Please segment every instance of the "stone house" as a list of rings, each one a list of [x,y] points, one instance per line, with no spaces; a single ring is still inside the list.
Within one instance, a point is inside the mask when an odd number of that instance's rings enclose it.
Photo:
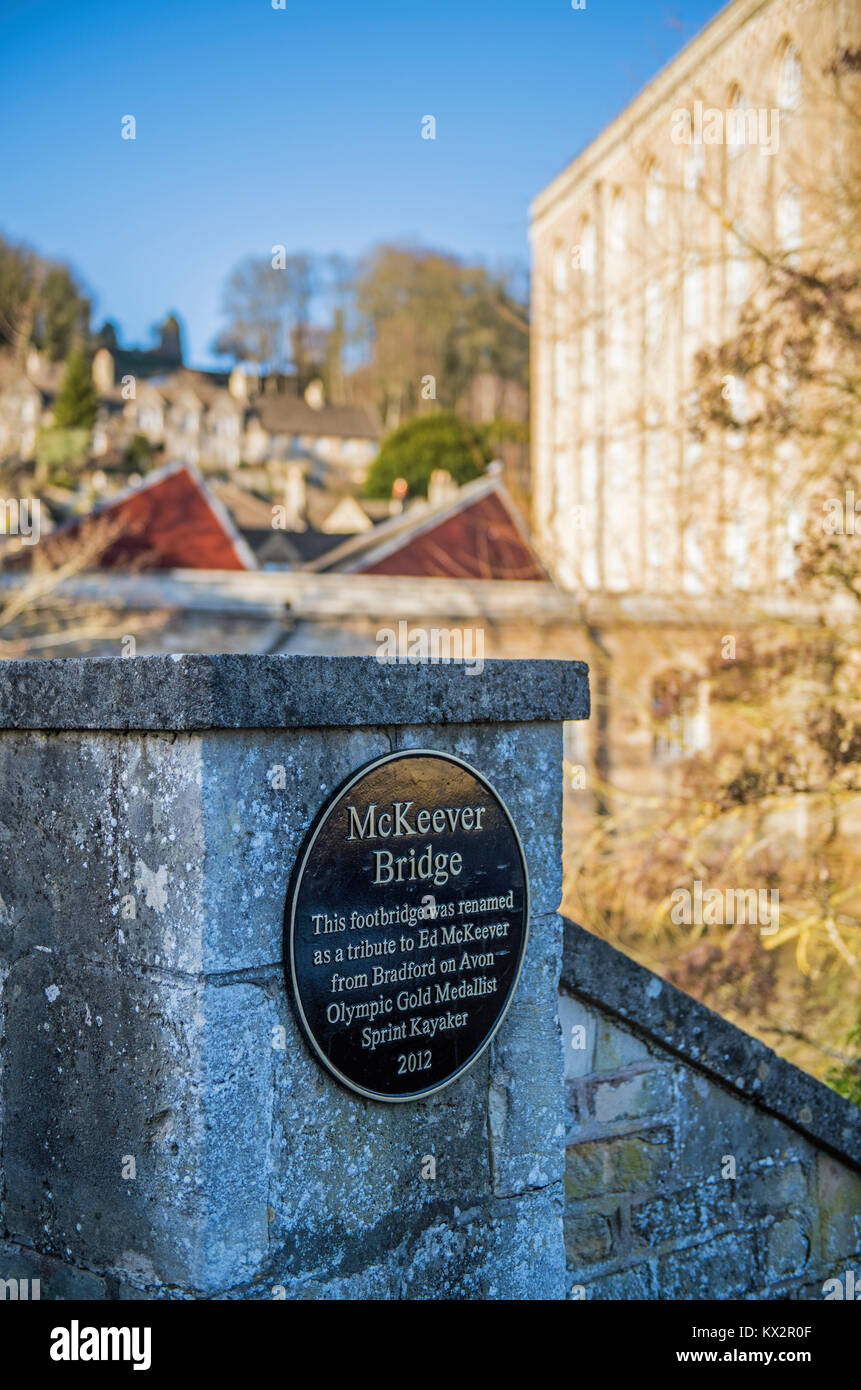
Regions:
[[[141,435],[169,461],[183,462],[211,472],[230,471],[245,463],[264,468],[299,460],[313,480],[338,492],[360,486],[378,449],[381,427],[373,413],[359,406],[337,406],[326,403],[320,382],[311,382],[303,397],[297,394],[294,382],[278,376],[262,381],[235,369],[232,373],[196,371],[183,366],[163,376],[149,376],[126,370],[128,355],[101,348],[93,359],[93,378],[101,403],[93,435],[92,452],[98,459],[121,455],[135,435]],[[46,365],[34,354],[25,373],[10,371],[0,385],[0,456],[32,457],[38,428],[51,424],[50,406],[62,378],[62,364]]]

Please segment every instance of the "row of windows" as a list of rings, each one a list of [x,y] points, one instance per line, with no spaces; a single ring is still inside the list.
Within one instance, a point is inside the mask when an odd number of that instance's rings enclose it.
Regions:
[[[685,330],[702,329],[705,322],[708,267],[697,253],[687,255],[682,282],[682,313]],[[729,304],[734,308],[741,307],[750,292],[752,260],[746,249],[746,231],[743,223],[738,223],[731,235],[730,254],[726,263],[726,291]],[[777,213],[777,238],[779,248],[791,263],[797,261],[801,243],[801,191],[793,184],[779,199]],[[646,351],[655,352],[663,342],[667,310],[666,282],[660,277],[653,277],[645,285],[643,311]],[[618,302],[607,314],[608,365],[612,371],[624,371],[628,365],[629,307]],[[594,385],[594,361],[596,350],[595,328],[586,325],[581,334],[581,363],[580,386],[589,389]],[[563,396],[567,393],[566,346],[561,340],[556,343],[556,395]]]
[[[802,74],[800,55],[794,44],[786,39],[782,44],[777,86],[777,99],[782,118],[798,112],[801,106]],[[574,268],[591,272],[595,263],[595,231],[590,221],[585,218],[578,244],[568,254],[563,247],[558,250],[554,272],[554,287],[561,292],[566,287],[569,258]],[[664,176],[657,162],[653,161],[647,171],[644,204],[645,221],[650,228],[657,228],[663,223],[666,210],[666,192]],[[629,204],[624,193],[618,190],[613,199],[609,222],[609,245],[612,253],[622,255],[627,252],[629,227]],[[684,188],[689,191],[698,190],[704,173],[704,145],[699,141],[688,146],[684,171]],[[798,189],[790,189],[781,196],[781,202],[788,205],[782,214],[778,205],[778,224],[788,228],[783,239],[792,239],[798,221],[793,204],[799,199]],[[745,123],[737,118],[728,129],[733,138],[727,140],[729,158],[735,159],[745,147]],[[749,110],[741,87],[733,86],[729,108],[737,117]]]
[[[587,217],[581,224],[578,243],[569,250],[559,244],[556,249],[554,264],[554,288],[557,293],[565,294],[568,284],[568,267],[591,275],[595,268],[595,227]],[[775,227],[778,249],[791,259],[796,258],[801,245],[802,211],[800,187],[792,182],[779,195],[776,206]],[[621,194],[614,201],[614,216],[611,222],[610,247],[617,255],[627,244],[627,207]],[[730,249],[731,263],[746,262],[747,228],[744,218],[737,218],[730,234]],[[624,212],[616,215],[617,204],[625,208]]]
[[[738,511],[722,525],[721,534],[713,534],[713,539],[720,542],[723,564],[716,564],[720,557],[714,554],[707,555],[702,526],[696,521],[689,522],[682,532],[682,590],[688,594],[697,595],[707,592],[710,573],[717,585],[727,581],[734,590],[749,591],[753,585],[754,573],[751,532],[761,533],[742,511]],[[790,582],[796,574],[798,563],[796,548],[801,536],[801,512],[794,503],[786,507],[771,536],[777,582]],[[646,584],[650,587],[673,581],[663,520],[657,512],[652,521],[645,524],[645,546]],[[589,588],[599,588],[598,557],[596,545],[583,545],[582,540],[577,544],[582,582]],[[595,478],[588,482],[584,470],[581,474],[582,511],[587,516],[595,510]],[[616,587],[635,588],[637,584],[634,564],[631,573],[625,574],[622,567],[616,565]],[[619,547],[614,542],[609,549],[617,562],[620,557]],[[559,530],[565,535],[564,524]]]

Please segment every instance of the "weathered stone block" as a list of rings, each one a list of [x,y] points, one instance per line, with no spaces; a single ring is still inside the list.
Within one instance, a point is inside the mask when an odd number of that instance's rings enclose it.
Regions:
[[[663,1125],[639,1133],[578,1144],[567,1150],[565,1177],[566,1197],[571,1200],[607,1193],[633,1192],[654,1189],[672,1170],[672,1132]]]
[[[821,1259],[827,1265],[854,1254],[861,1248],[861,1175],[850,1173],[827,1154],[821,1153],[817,1156],[817,1172],[816,1187]]]
[[[630,1221],[633,1246],[657,1250],[668,1245],[683,1244],[707,1229],[703,1224],[703,1205],[702,1194],[693,1187],[672,1193],[668,1196],[632,1203],[630,1209]]]
[[[607,1260],[612,1256],[618,1236],[619,1224],[618,1207],[613,1203],[606,1213],[596,1210],[575,1209],[566,1214],[564,1221],[564,1232],[566,1256],[569,1264],[573,1269]]]
[[[555,1011],[556,991],[553,986],[554,958],[561,961],[561,922],[556,915],[533,920],[520,984],[516,997],[492,1045],[489,1104],[489,1138],[494,1192],[499,1196],[509,1196],[560,1181],[564,1171],[561,1037]],[[537,1056],[547,1057],[548,1065],[539,1072],[530,1062]]]
[[[756,1264],[755,1241],[753,1234],[734,1233],[722,1236],[706,1244],[696,1245],[658,1257],[657,1265],[657,1283],[663,1298],[674,1299],[721,1299],[744,1296],[756,1284]]]
[[[600,1021],[596,1034],[593,1069],[596,1073],[617,1071],[632,1063],[647,1060],[650,1056],[649,1048],[642,1040],[628,1030],[618,1026],[614,1021],[604,1017]]]
[[[749,1105],[739,1096],[733,1094],[692,1068],[682,1068],[678,1073],[679,1100],[678,1109],[679,1135],[678,1168],[681,1178],[698,1176],[709,1177],[720,1174],[724,1158],[728,1156],[735,1158],[738,1174],[746,1164],[770,1158],[777,1164],[801,1160],[806,1152],[805,1141],[777,1118]]]
[[[672,1110],[675,1102],[675,1089],[672,1068],[650,1068],[631,1075],[618,1076],[611,1079],[587,1082],[587,1092],[593,1119],[599,1123],[610,1123]]]
[[[103,1277],[60,1260],[49,1257],[31,1248],[0,1241],[0,1281],[19,1281],[18,1289],[6,1288],[4,1300],[9,1301],[17,1296],[17,1300],[36,1301],[97,1300],[106,1298],[109,1281]],[[24,1287],[19,1284],[23,1279]]]
[[[61,1258],[64,1254],[142,1284],[188,1283],[201,1290],[255,1271],[267,1248],[267,1168],[272,1096],[268,1011],[261,991],[243,983],[220,989],[182,983],[181,979],[123,976],[40,953],[15,963],[7,980],[6,1143],[6,1224],[11,1236]]]
[[[768,1281],[775,1281],[790,1275],[795,1276],[801,1274],[808,1260],[810,1252],[810,1242],[805,1224],[793,1217],[786,1217],[778,1221],[768,1230],[766,1239],[765,1276]]]
[[[559,997],[559,1016],[563,1042],[564,1072],[566,1080],[573,1080],[587,1075],[592,1072],[596,1037],[599,1026],[598,1018],[594,1010],[588,1008],[583,1002],[563,991]]]
[[[602,1301],[642,1301],[664,1296],[661,1289],[657,1286],[652,1266],[648,1263],[639,1263],[595,1279],[587,1278],[581,1281],[584,1285],[587,1298]]]
[[[370,729],[345,730],[313,729],[245,732],[241,740],[223,730],[202,735],[201,832],[206,848],[206,869],[202,913],[202,969],[221,972],[281,961],[285,903],[290,873],[311,821],[330,795],[357,768],[391,751],[391,739],[385,731]]]

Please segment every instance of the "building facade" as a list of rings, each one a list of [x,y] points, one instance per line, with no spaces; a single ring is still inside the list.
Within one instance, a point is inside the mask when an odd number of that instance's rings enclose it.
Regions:
[[[791,439],[774,458],[752,457],[740,434],[712,450],[689,428],[699,353],[733,337],[743,306],[755,301],[770,261],[815,265],[842,234],[840,203],[852,162],[857,119],[845,106],[834,58],[861,49],[861,12],[848,0],[734,0],[535,201],[532,207],[533,289],[533,490],[536,536],[560,583],[574,591],[697,597],[734,591],[774,594],[793,576],[795,547],[804,521],[799,491],[805,463]],[[721,388],[740,424],[758,407],[744,379],[727,373]]]

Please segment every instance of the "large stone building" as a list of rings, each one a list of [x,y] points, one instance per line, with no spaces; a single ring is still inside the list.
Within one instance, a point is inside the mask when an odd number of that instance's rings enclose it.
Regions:
[[[810,484],[819,462],[799,429],[771,449],[758,448],[744,427],[762,406],[746,375],[729,371],[717,383],[732,415],[718,438],[691,427],[699,403],[698,355],[732,339],[742,314],[763,296],[770,265],[805,268],[830,255],[852,265],[850,186],[858,183],[857,117],[849,100],[861,49],[861,11],[849,0],[733,0],[534,201],[530,214],[533,255],[533,516],[536,541],[556,580],[580,599],[594,664],[597,717],[591,724],[592,747],[574,753],[627,792],[654,792],[674,783],[679,759],[714,748],[720,740],[712,680],[727,634],[749,651],[772,639],[777,620],[818,621],[818,612],[790,590],[798,565],[797,542],[822,520],[821,502],[811,501]],[[791,405],[797,387],[789,372],[781,387]]]
[[[789,441],[778,458],[750,459],[740,437],[714,456],[688,428],[698,352],[731,337],[742,306],[757,294],[769,256],[814,263],[842,232],[839,208],[858,130],[833,67],[838,55],[857,54],[861,41],[861,12],[852,0],[735,0],[535,199],[532,209],[533,286],[533,485],[537,536],[562,585],[600,594],[709,595],[735,590],[774,594],[793,575],[795,543],[804,522],[797,446]],[[756,405],[742,379],[727,375],[723,390],[740,422]]]

